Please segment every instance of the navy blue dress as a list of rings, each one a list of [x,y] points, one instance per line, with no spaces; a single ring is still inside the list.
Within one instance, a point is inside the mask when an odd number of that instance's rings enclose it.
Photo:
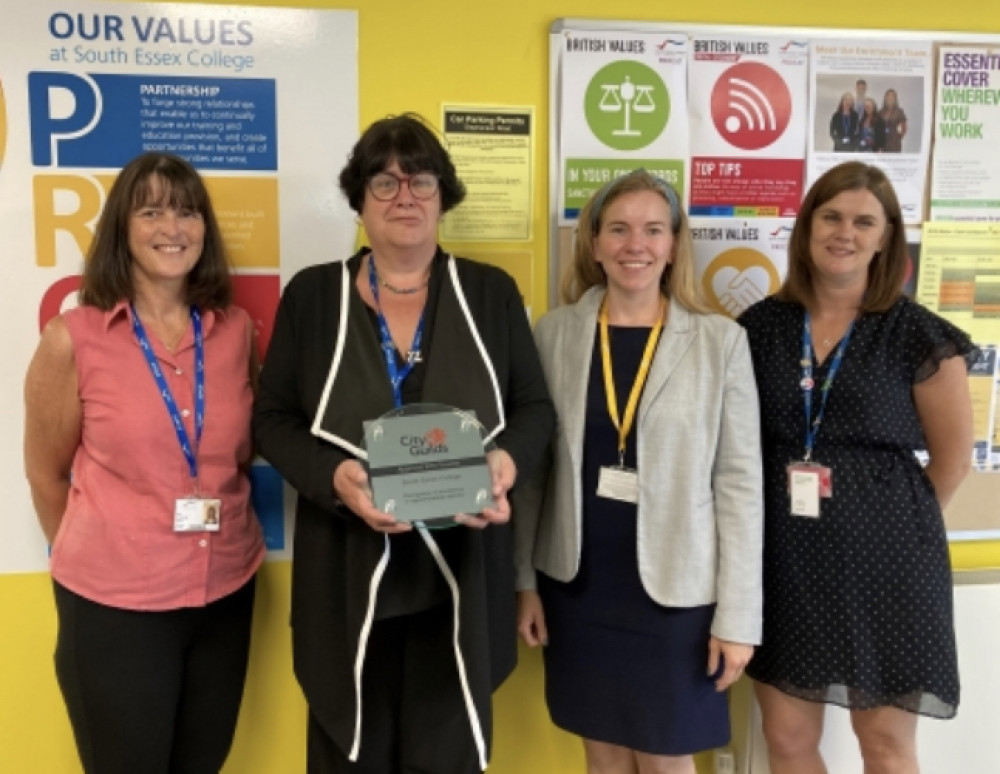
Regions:
[[[595,342],[588,387],[583,469],[583,534],[580,570],[572,581],[564,584],[538,572],[538,589],[543,601],[550,642],[545,649],[546,697],[552,720],[557,726],[588,739],[616,744],[653,755],[683,755],[727,744],[730,732],[726,695],[715,691],[713,679],[706,675],[709,635],[715,605],[673,609],[654,602],[642,586],[637,561],[637,514],[636,505],[596,496],[599,468],[618,463],[618,435],[608,415],[598,333]],[[614,378],[620,418],[635,378],[650,328],[610,328]],[[625,462],[628,467],[636,466],[636,431],[634,426],[627,440]]]
[[[887,706],[938,718],[953,717],[960,697],[952,609],[952,582],[946,537],[941,512],[931,484],[913,453],[925,445],[913,397],[913,386],[937,372],[941,360],[957,356],[975,360],[974,348],[966,333],[907,298],[900,298],[888,312],[859,316],[832,386],[814,449],[813,459],[831,468],[833,497],[821,500],[819,519],[791,516],[787,488],[786,465],[803,457],[805,424],[800,365],[804,309],[799,305],[768,298],[748,309],[738,321],[747,329],[760,397],[765,488],[763,639],[747,669],[748,675],[801,699],[832,703],[857,710]],[[828,357],[813,374],[817,385],[826,377],[832,357]]]

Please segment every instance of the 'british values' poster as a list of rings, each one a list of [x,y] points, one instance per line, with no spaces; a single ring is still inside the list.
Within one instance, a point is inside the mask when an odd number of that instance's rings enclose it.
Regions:
[[[690,214],[694,216],[749,217],[795,217],[802,197],[806,150],[808,45],[805,41],[715,35],[692,38],[689,59],[689,89],[691,132]]]
[[[688,156],[688,134],[686,72],[688,40],[685,35],[664,33],[601,32],[567,30],[563,34],[560,56],[559,165],[559,225],[572,225],[590,196],[605,183],[640,167],[672,184],[683,196],[685,185],[685,163]]]

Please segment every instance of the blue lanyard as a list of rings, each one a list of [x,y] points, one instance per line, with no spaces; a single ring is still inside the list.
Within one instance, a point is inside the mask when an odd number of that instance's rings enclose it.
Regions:
[[[393,393],[394,405],[398,408],[403,405],[402,394],[402,383],[414,368],[417,361],[412,353],[419,353],[419,349],[424,325],[424,311],[422,310],[410,349],[410,354],[404,367],[399,369],[396,358],[396,348],[391,336],[388,326],[380,307],[378,285],[374,263],[373,255],[369,253],[369,280],[372,294],[375,301],[377,317],[380,333],[381,345]]]
[[[812,395],[815,384],[812,377],[813,369],[813,359],[810,318],[807,310],[804,317],[801,364],[802,374],[800,385],[803,391],[806,429],[804,461],[810,461],[815,442],[824,414],[829,392],[841,362],[853,330],[854,320],[848,327],[835,352],[825,380],[820,389],[821,397],[818,411],[814,420],[812,416]]]
[[[200,442],[204,425],[205,407],[205,390],[204,345],[201,317],[196,308],[192,306],[190,312],[194,334],[195,352],[195,444],[193,448],[191,444],[172,393],[153,352],[152,346],[133,305],[131,315],[133,329],[169,414],[182,451],[187,461],[192,479],[197,480],[197,448]]]

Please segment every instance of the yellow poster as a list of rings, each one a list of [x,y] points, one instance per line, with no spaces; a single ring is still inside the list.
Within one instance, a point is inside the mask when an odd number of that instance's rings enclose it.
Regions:
[[[459,177],[467,189],[466,198],[457,208],[446,215],[441,227],[441,241],[477,242],[490,241],[530,241],[532,237],[532,159],[534,128],[534,110],[530,107],[510,107],[445,105],[443,125],[448,149]]]
[[[917,300],[964,330],[978,343],[1000,342],[1000,223],[929,222],[924,224],[920,273],[917,285]]]

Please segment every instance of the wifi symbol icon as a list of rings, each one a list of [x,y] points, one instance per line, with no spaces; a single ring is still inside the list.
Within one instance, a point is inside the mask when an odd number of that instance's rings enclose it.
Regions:
[[[773,68],[759,62],[746,62],[735,65],[723,72],[716,82],[711,95],[711,113],[714,124],[721,137],[734,146],[743,150],[758,150],[771,144],[783,134],[788,125],[791,115],[791,94],[784,80]]]

